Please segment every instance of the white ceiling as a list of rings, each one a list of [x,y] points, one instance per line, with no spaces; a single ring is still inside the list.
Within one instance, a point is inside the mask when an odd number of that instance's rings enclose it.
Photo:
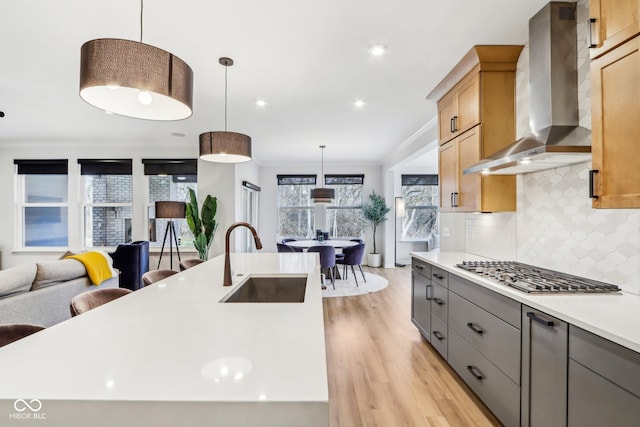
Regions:
[[[134,0],[89,1],[85,0],[1,0],[0,27],[0,108],[7,116],[0,119],[0,143],[26,141],[129,141],[150,146],[160,144],[193,147],[195,156],[200,132],[223,130],[224,67],[217,63],[220,56],[232,57],[236,64],[229,69],[229,130],[251,135],[255,159],[263,163],[283,163],[320,158],[318,145],[326,144],[325,162],[383,163],[386,156],[435,116],[435,105],[424,98],[474,44],[524,44],[527,40],[528,19],[547,2],[542,0],[386,0],[281,0],[263,1],[145,0],[143,42],[169,51],[185,60],[194,71],[194,114],[190,119],[174,122],[155,122],[108,115],[82,101],[78,94],[80,46],[86,41],[97,38],[139,39],[139,2]],[[388,53],[381,58],[368,55],[368,47],[376,42],[388,45]],[[351,104],[357,97],[366,100],[366,106],[359,110]],[[258,98],[268,101],[262,109],[254,105]],[[174,132],[185,133],[185,137],[170,136]]]

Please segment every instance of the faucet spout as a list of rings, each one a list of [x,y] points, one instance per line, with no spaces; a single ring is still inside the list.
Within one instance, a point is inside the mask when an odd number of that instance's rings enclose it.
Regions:
[[[258,250],[262,249],[262,244],[257,232],[254,227],[250,224],[246,222],[236,222],[230,226],[227,230],[225,238],[225,258],[224,273],[223,286],[231,286],[232,282],[230,262],[230,237],[231,233],[235,228],[240,227],[244,227],[248,228],[251,232],[254,240],[255,245]]]

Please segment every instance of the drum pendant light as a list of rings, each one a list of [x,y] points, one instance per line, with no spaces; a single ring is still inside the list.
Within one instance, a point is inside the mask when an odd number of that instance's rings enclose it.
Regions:
[[[225,102],[224,131],[219,131],[202,133],[199,137],[200,159],[211,162],[228,163],[235,163],[251,161],[251,137],[240,133],[232,132],[227,132],[227,74],[228,68],[234,64],[231,58],[221,57],[218,62],[225,67]]]
[[[193,87],[193,73],[189,65],[175,55],[153,46],[142,43],[143,28],[142,24],[143,8],[143,0],[141,0],[140,17],[140,42],[108,38],[91,40],[83,44],[81,51],[80,86],[80,97],[88,103],[107,112],[134,118],[163,121],[186,119],[192,115]]]
[[[335,196],[335,190],[331,188],[318,187],[311,190],[311,197],[315,203],[331,203]],[[324,182],[324,171],[323,167],[324,157],[323,159],[324,149],[326,148],[325,144],[318,147],[322,150],[321,176],[321,184],[325,183]]]

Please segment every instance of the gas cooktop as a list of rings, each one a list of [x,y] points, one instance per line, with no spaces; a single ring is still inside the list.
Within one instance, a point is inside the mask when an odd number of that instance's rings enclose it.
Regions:
[[[618,286],[534,266],[513,261],[463,261],[462,265],[457,263],[456,267],[478,274],[486,278],[528,293],[604,293],[621,291]]]

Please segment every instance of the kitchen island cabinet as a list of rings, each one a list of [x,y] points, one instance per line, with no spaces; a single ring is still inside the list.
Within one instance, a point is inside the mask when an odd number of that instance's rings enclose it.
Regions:
[[[638,121],[640,114],[640,35],[594,60],[591,64],[592,90],[592,161],[591,184],[592,207],[597,208],[640,208],[640,125]]]
[[[224,256],[220,256],[4,347],[0,349],[0,409],[3,426],[42,425],[57,427],[88,425],[99,427],[250,426],[328,426],[328,390],[320,273],[316,254],[300,253],[231,254],[231,265],[235,274],[232,287],[223,287]],[[237,289],[246,277],[283,276],[307,276],[303,303],[223,303],[223,299]],[[16,399],[39,399],[31,404],[37,411],[29,410]],[[46,416],[46,421],[33,420],[35,416]],[[31,416],[31,421],[20,418],[20,414]]]

